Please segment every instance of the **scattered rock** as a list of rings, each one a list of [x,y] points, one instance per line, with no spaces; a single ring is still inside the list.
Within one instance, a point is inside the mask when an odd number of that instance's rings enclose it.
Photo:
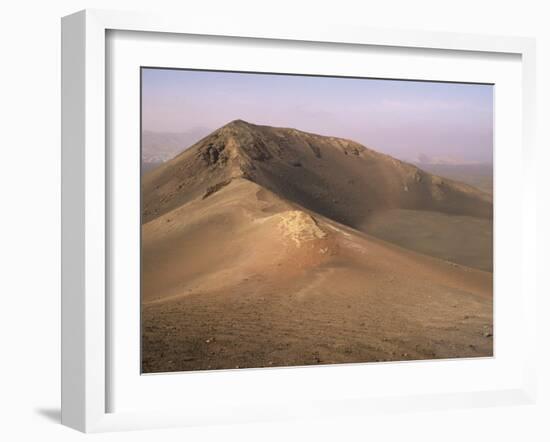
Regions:
[[[201,153],[202,158],[208,166],[214,165],[219,162],[224,164],[227,160],[227,156],[223,153],[225,149],[225,145],[223,144],[219,145],[215,145],[211,142]]]
[[[254,144],[246,144],[246,150],[250,157],[254,160],[261,162],[267,161],[272,159],[272,155],[265,142],[260,139],[256,139]]]
[[[296,210],[292,211],[287,211],[277,215],[281,220],[278,226],[284,235],[288,237],[295,242],[297,247],[301,246],[302,242],[325,238],[327,235],[317,224],[316,220],[310,215],[302,211]]]
[[[218,191],[229,184],[233,180],[229,179],[218,183],[212,186],[209,186],[206,190],[205,194],[203,195],[202,199],[206,199],[209,196]]]
[[[322,158],[321,151],[319,147],[310,143],[307,141],[305,141],[307,145],[318,159]]]

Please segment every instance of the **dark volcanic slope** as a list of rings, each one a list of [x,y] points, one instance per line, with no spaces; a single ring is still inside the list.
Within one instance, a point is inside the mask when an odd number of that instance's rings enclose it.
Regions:
[[[250,180],[295,203],[354,228],[360,228],[374,211],[382,209],[411,209],[465,215],[488,219],[492,218],[492,201],[490,196],[471,186],[429,174],[414,166],[377,152],[349,140],[312,134],[292,129],[253,125],[238,119],[220,128],[153,172],[143,178],[143,221],[146,222],[200,196],[207,197],[238,177]]]

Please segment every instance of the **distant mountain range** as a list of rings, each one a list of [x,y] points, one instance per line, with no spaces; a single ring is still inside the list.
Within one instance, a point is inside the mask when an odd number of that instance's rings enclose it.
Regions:
[[[424,154],[420,154],[409,160],[411,162],[415,164],[434,165],[446,165],[450,166],[457,165],[463,166],[486,165],[490,165],[493,163],[490,161],[476,161],[468,160],[454,156],[431,156]]]
[[[157,165],[169,160],[186,148],[194,144],[202,138],[209,134],[212,130],[202,127],[198,127],[182,132],[158,132],[146,130],[142,132],[142,161],[145,169],[150,169],[149,165]]]

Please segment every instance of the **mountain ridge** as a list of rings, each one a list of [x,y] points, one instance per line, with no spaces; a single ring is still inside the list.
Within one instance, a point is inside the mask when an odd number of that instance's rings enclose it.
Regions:
[[[318,135],[291,128],[281,128],[251,124],[242,120],[235,120],[218,129],[145,176],[143,180],[144,200],[143,211],[144,221],[149,220],[199,196],[205,197],[237,177],[250,180],[298,204],[356,228],[365,222],[372,210],[398,208],[428,210],[445,213],[468,215],[488,219],[492,218],[492,200],[490,196],[469,185],[428,173],[415,166],[379,152],[348,139]]]

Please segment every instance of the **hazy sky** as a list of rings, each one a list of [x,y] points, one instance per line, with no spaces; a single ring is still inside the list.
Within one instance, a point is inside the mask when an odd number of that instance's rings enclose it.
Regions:
[[[482,85],[304,76],[235,73],[155,69],[144,69],[142,75],[142,109],[143,129],[161,132],[185,132],[199,128],[215,129],[235,119],[242,119],[252,123],[295,128],[314,133],[350,138],[376,150],[404,159],[412,160],[421,155],[465,161],[492,161],[493,125],[493,86]]]

